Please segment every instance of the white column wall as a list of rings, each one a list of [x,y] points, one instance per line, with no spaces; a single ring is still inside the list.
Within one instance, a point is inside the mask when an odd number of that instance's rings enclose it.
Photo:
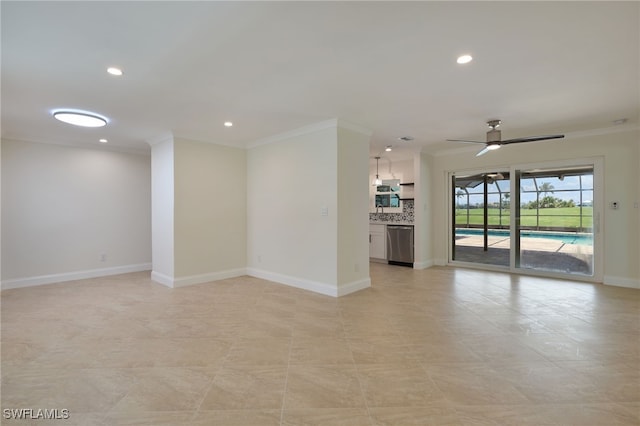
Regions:
[[[173,286],[175,265],[174,254],[174,145],[173,136],[161,142],[152,145],[152,209],[151,213],[152,219],[152,258],[153,264],[152,279],[169,286]]]
[[[251,148],[248,152],[248,218],[248,272],[252,275],[325,294],[335,294],[337,290],[337,142],[336,127],[314,130]]]
[[[368,156],[370,135],[349,129],[338,127],[338,154],[337,158],[338,166],[337,194],[338,198],[338,226],[337,231],[338,239],[337,243],[338,247],[337,259],[338,267],[338,295],[346,294],[370,286],[369,265],[369,245],[368,238],[369,232],[368,213],[369,197],[368,192],[369,184],[368,180],[369,163]]]
[[[433,232],[432,213],[434,208],[431,194],[433,182],[431,174],[433,169],[431,156],[423,153],[419,153],[414,155],[414,167],[415,185],[414,192],[415,196],[414,205],[415,222],[414,237],[414,248],[415,254],[414,269],[423,269],[434,265],[432,245],[433,247]]]
[[[175,285],[183,285],[208,281],[241,275],[245,275],[246,259],[246,174],[246,150],[208,143],[190,141],[176,138],[174,143],[175,189],[174,227],[175,235]]]

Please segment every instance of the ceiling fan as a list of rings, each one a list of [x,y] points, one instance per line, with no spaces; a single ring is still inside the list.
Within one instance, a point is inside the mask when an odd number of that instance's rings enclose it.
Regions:
[[[535,136],[518,138],[505,140],[501,140],[501,131],[497,129],[501,125],[501,120],[488,120],[487,123],[490,129],[487,133],[487,138],[486,142],[466,140],[447,139],[447,141],[471,143],[480,143],[485,144],[484,148],[475,155],[479,156],[483,155],[489,151],[498,149],[503,145],[515,143],[520,143],[538,141],[553,139],[564,138],[564,135],[557,135]]]

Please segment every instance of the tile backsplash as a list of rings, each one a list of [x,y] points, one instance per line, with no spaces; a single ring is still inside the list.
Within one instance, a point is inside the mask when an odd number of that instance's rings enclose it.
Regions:
[[[406,200],[402,202],[402,213],[369,213],[369,222],[391,222],[414,223],[414,200]]]

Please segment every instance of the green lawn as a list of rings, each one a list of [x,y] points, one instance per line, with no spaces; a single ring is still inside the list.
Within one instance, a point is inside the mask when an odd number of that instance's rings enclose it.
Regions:
[[[580,207],[561,207],[557,208],[545,208],[539,210],[539,224],[536,223],[536,217],[537,211],[534,209],[521,209],[521,226],[528,226],[557,227],[572,228],[576,228],[580,227]],[[510,223],[510,210],[502,209],[502,218],[500,218],[500,211],[496,208],[488,208],[488,217],[489,225],[499,225],[508,226]],[[468,223],[472,225],[483,225],[483,209],[469,209],[469,219]],[[582,227],[592,227],[592,207],[582,207]],[[467,209],[456,209],[456,225],[462,225],[467,224]]]

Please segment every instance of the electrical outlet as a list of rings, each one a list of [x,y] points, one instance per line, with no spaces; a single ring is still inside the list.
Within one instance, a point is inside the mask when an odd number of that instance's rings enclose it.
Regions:
[[[100,261],[102,262],[106,262],[107,258],[107,254],[106,253],[102,253],[100,257]]]

